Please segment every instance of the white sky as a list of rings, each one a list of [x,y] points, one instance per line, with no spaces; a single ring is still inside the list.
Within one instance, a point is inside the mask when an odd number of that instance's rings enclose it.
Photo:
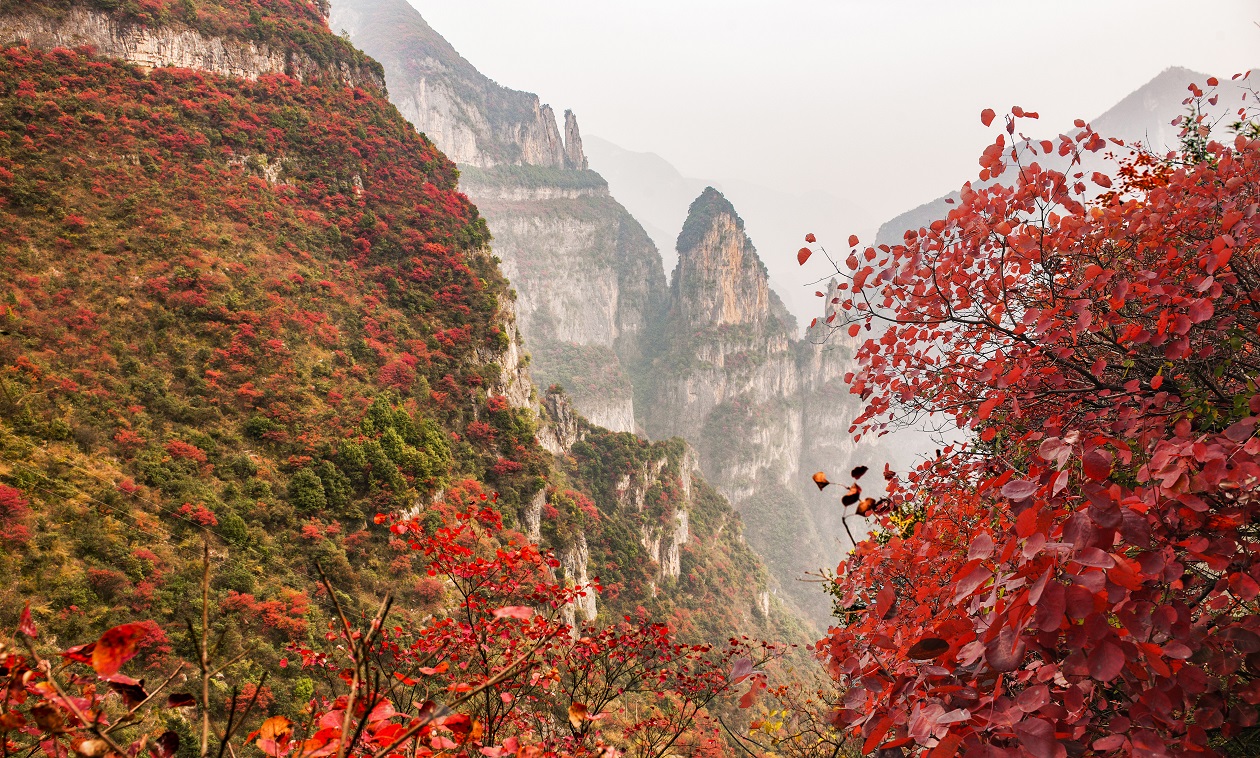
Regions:
[[[588,0],[410,0],[432,26],[484,73],[505,86],[535,92],[559,110],[573,108],[585,133],[599,135],[627,149],[658,153],[687,175],[705,179],[737,178],[795,192],[824,190],[871,212],[864,233],[893,215],[952,190],[977,172],[976,158],[993,135],[978,122],[981,109],[1018,105],[1040,112],[1047,131],[1060,132],[1076,117],[1091,119],[1170,65],[1226,76],[1260,64],[1260,0],[1027,1],[1021,0]]]

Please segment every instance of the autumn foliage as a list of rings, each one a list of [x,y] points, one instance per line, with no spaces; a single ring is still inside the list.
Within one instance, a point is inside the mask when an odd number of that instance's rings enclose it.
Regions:
[[[965,187],[948,217],[906,233],[903,244],[853,250],[840,264],[837,330],[867,334],[850,381],[868,404],[856,427],[877,434],[926,415],[956,421],[975,441],[952,446],[904,477],[890,476],[878,530],[841,565],[833,588],[839,620],[816,650],[844,691],[834,719],[861,741],[863,752],[941,756],[1191,755],[1248,754],[1260,702],[1260,573],[1257,502],[1260,347],[1260,143],[1244,135],[1212,142],[1205,123],[1189,122],[1189,136],[1201,138],[1199,154],[1156,155],[1109,140],[1078,121],[1078,133],[1043,142],[1016,137],[1018,126],[1035,115],[1016,109],[981,160],[983,185]],[[1084,171],[1108,152],[1108,171]]]
[[[26,608],[11,641],[0,639],[0,737],[6,755],[39,748],[48,756],[133,756],[145,750],[154,758],[197,753],[179,734],[185,719],[202,725],[200,755],[255,749],[275,758],[427,756],[476,753],[492,758],[622,754],[659,758],[676,749],[724,755],[711,733],[709,706],[746,679],[754,684],[743,696],[745,706],[765,678],[753,667],[782,654],[781,648],[734,639],[722,646],[680,643],[667,627],[640,615],[606,626],[572,627],[572,605],[582,594],[599,589],[555,581],[556,558],[507,529],[490,501],[467,489],[443,507],[445,523],[433,530],[416,520],[377,516],[376,521],[407,541],[449,597],[441,613],[417,618],[406,610],[391,619],[392,598],[386,596],[374,616],[347,614],[325,576],[333,618],[319,642],[291,644],[283,666],[296,665],[320,682],[298,720],[278,713],[261,720],[271,702],[266,677],[233,686],[223,716],[213,720],[210,682],[232,662],[220,665],[209,642],[209,551],[206,547],[201,629],[189,628],[198,645],[194,663],[178,662],[156,687],[122,672],[150,639],[151,624],[132,622],[109,628],[96,641],[52,653],[41,651],[40,632]],[[195,679],[200,670],[201,691],[178,692],[180,680]],[[241,729],[245,723],[258,725],[251,734]]]

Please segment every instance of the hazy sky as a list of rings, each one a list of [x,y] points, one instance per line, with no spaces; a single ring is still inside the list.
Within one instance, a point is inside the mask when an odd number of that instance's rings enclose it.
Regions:
[[[576,111],[584,133],[599,135],[628,149],[658,153],[688,175],[704,179],[738,178],[782,189],[829,192],[870,211],[864,232],[902,211],[943,194],[976,174],[976,157],[992,137],[977,118],[985,106],[1001,110],[1015,104],[1040,112],[1047,132],[1058,133],[1076,117],[1093,118],[1165,68],[1176,65],[1225,76],[1260,64],[1260,2],[1236,0],[1109,2],[1105,0],[1059,0],[1055,2],[881,0],[410,0],[433,26],[484,73],[504,85],[538,93],[546,103]]]

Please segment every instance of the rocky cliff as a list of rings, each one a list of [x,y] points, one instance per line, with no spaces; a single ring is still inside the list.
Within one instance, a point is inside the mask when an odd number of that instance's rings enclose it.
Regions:
[[[532,357],[531,369],[540,386],[563,385],[578,411],[596,424],[618,432],[637,430],[632,373],[641,360],[644,338],[663,303],[666,283],[658,252],[643,228],[609,195],[606,182],[587,167],[577,117],[566,110],[562,137],[554,111],[532,94],[505,89],[481,74],[424,21],[405,0],[339,0],[332,5],[331,27],[345,31],[386,68],[391,99],[405,116],[461,166],[463,188],[487,220],[494,239],[493,248],[515,289],[520,328]]]
[[[507,89],[486,78],[424,21],[420,14],[404,0],[339,0],[332,5],[329,24],[336,31],[345,33],[383,65],[394,87],[391,99],[406,118],[442,148],[458,164],[485,168],[501,165],[527,165],[560,168],[586,169],[586,162],[571,114],[566,114],[567,141],[561,138],[554,111],[534,94]]]
[[[347,85],[365,87],[384,92],[385,85],[382,71],[373,63],[353,54],[317,58],[310,52],[293,45],[269,44],[254,40],[214,35],[181,23],[151,26],[92,7],[72,6],[57,13],[40,12],[39,3],[24,6],[0,8],[0,43],[24,43],[44,49],[90,47],[103,56],[128,62],[149,70],[167,67],[184,68],[249,79],[268,74],[286,74],[302,81],[330,77]]]

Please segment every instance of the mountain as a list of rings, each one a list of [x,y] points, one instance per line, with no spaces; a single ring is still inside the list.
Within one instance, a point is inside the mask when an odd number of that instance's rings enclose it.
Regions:
[[[739,216],[724,195],[688,180],[659,158],[632,155],[622,162],[655,190],[630,196],[647,201],[653,215],[679,209],[679,215],[649,222],[676,226],[663,240],[675,252],[673,280],[666,280],[663,261],[646,229],[618,201],[621,191],[586,166],[585,149],[616,155],[604,141],[581,137],[575,115],[566,111],[564,137],[553,152],[532,150],[529,135],[551,131],[536,124],[554,116],[534,95],[504,89],[473,69],[403,0],[336,0],[330,22],[384,65],[391,98],[419,129],[466,162],[459,163],[461,186],[486,218],[494,250],[516,294],[515,309],[534,377],[544,386],[556,383],[572,396],[575,408],[597,425],[638,432],[653,440],[685,439],[695,450],[695,465],[748,524],[748,542],[768,561],[771,593],[821,627],[828,623],[828,597],[801,581],[805,574],[833,566],[848,540],[836,501],[813,487],[809,476],[820,467],[838,471],[858,456],[873,464],[874,449],[853,450],[847,428],[856,411],[841,378],[851,354],[848,346],[826,343],[818,330],[804,340],[792,314],[774,289],[771,270],[752,246]],[[664,556],[677,524],[658,535],[640,534],[639,543]],[[807,227],[791,231],[794,252]],[[808,305],[822,312],[811,291]]]
[[[1192,83],[1204,87],[1209,75],[1179,67],[1172,67],[1165,70],[1090,122],[1090,126],[1103,137],[1120,139],[1131,144],[1142,143],[1160,155],[1176,148],[1180,145],[1180,127],[1172,125],[1174,121],[1186,115],[1187,107],[1183,102],[1189,95],[1188,88]],[[896,216],[883,224],[877,234],[877,244],[900,244],[904,231],[925,227],[948,213],[950,206],[946,199],[957,199],[957,193],[953,192]],[[1206,105],[1209,121],[1217,124],[1220,131],[1233,120],[1235,111],[1247,103],[1248,82],[1224,80],[1219,88],[1219,102]],[[1088,173],[1100,169],[1105,159],[1105,152],[1087,155],[1080,169]],[[1054,157],[1037,156],[1042,163],[1054,163]],[[1065,129],[1065,133],[1076,133],[1070,129]]]
[[[274,708],[297,717],[311,693],[302,669],[276,663],[290,643],[312,644],[332,617],[331,600],[314,573],[321,566],[348,612],[358,613],[392,591],[400,620],[442,611],[452,597],[376,513],[407,512],[436,527],[451,507],[494,507],[518,537],[539,539],[556,553],[558,578],[586,587],[598,577],[607,590],[565,610],[574,619],[616,619],[640,606],[698,639],[724,639],[736,630],[799,640],[800,628],[767,594],[773,580],[744,541],[741,517],[700,476],[695,454],[681,440],[650,441],[596,427],[574,413],[564,393],[534,388],[509,285],[491,252],[487,222],[459,188],[457,167],[387,101],[379,66],[329,31],[318,5],[248,1],[145,4],[8,0],[0,6],[0,187],[0,488],[0,624],[15,625],[26,599],[47,643],[92,639],[120,621],[146,620],[154,667],[194,649],[183,619],[198,613],[202,545],[210,550],[216,622],[251,631],[223,639],[225,656],[244,655],[239,667],[270,671]]]
[[[741,211],[750,234],[765,253],[765,263],[773,286],[798,321],[808,323],[821,311],[814,293],[817,287],[799,285],[800,269],[794,257],[806,233],[814,233],[821,239],[845,239],[852,233],[865,234],[870,214],[854,203],[826,194],[798,194],[732,178],[702,180],[687,177],[658,154],[629,151],[596,136],[587,136],[585,145],[592,166],[607,179],[612,193],[642,223],[664,255],[667,270],[674,265],[674,245],[691,203],[707,185],[720,189]]]
[[[814,587],[799,580],[831,564],[848,546],[835,497],[820,493],[808,476],[820,468],[836,469],[876,451],[854,446],[846,428],[859,407],[841,378],[852,358],[851,345],[823,342],[819,329],[800,339],[795,321],[771,287],[767,271],[731,201],[710,186],[692,204],[678,240],[678,260],[671,279],[669,307],[649,381],[636,388],[648,432],[657,439],[683,435],[696,447],[704,472],[746,517],[750,542],[766,560],[792,604],[823,625],[827,617]]]

